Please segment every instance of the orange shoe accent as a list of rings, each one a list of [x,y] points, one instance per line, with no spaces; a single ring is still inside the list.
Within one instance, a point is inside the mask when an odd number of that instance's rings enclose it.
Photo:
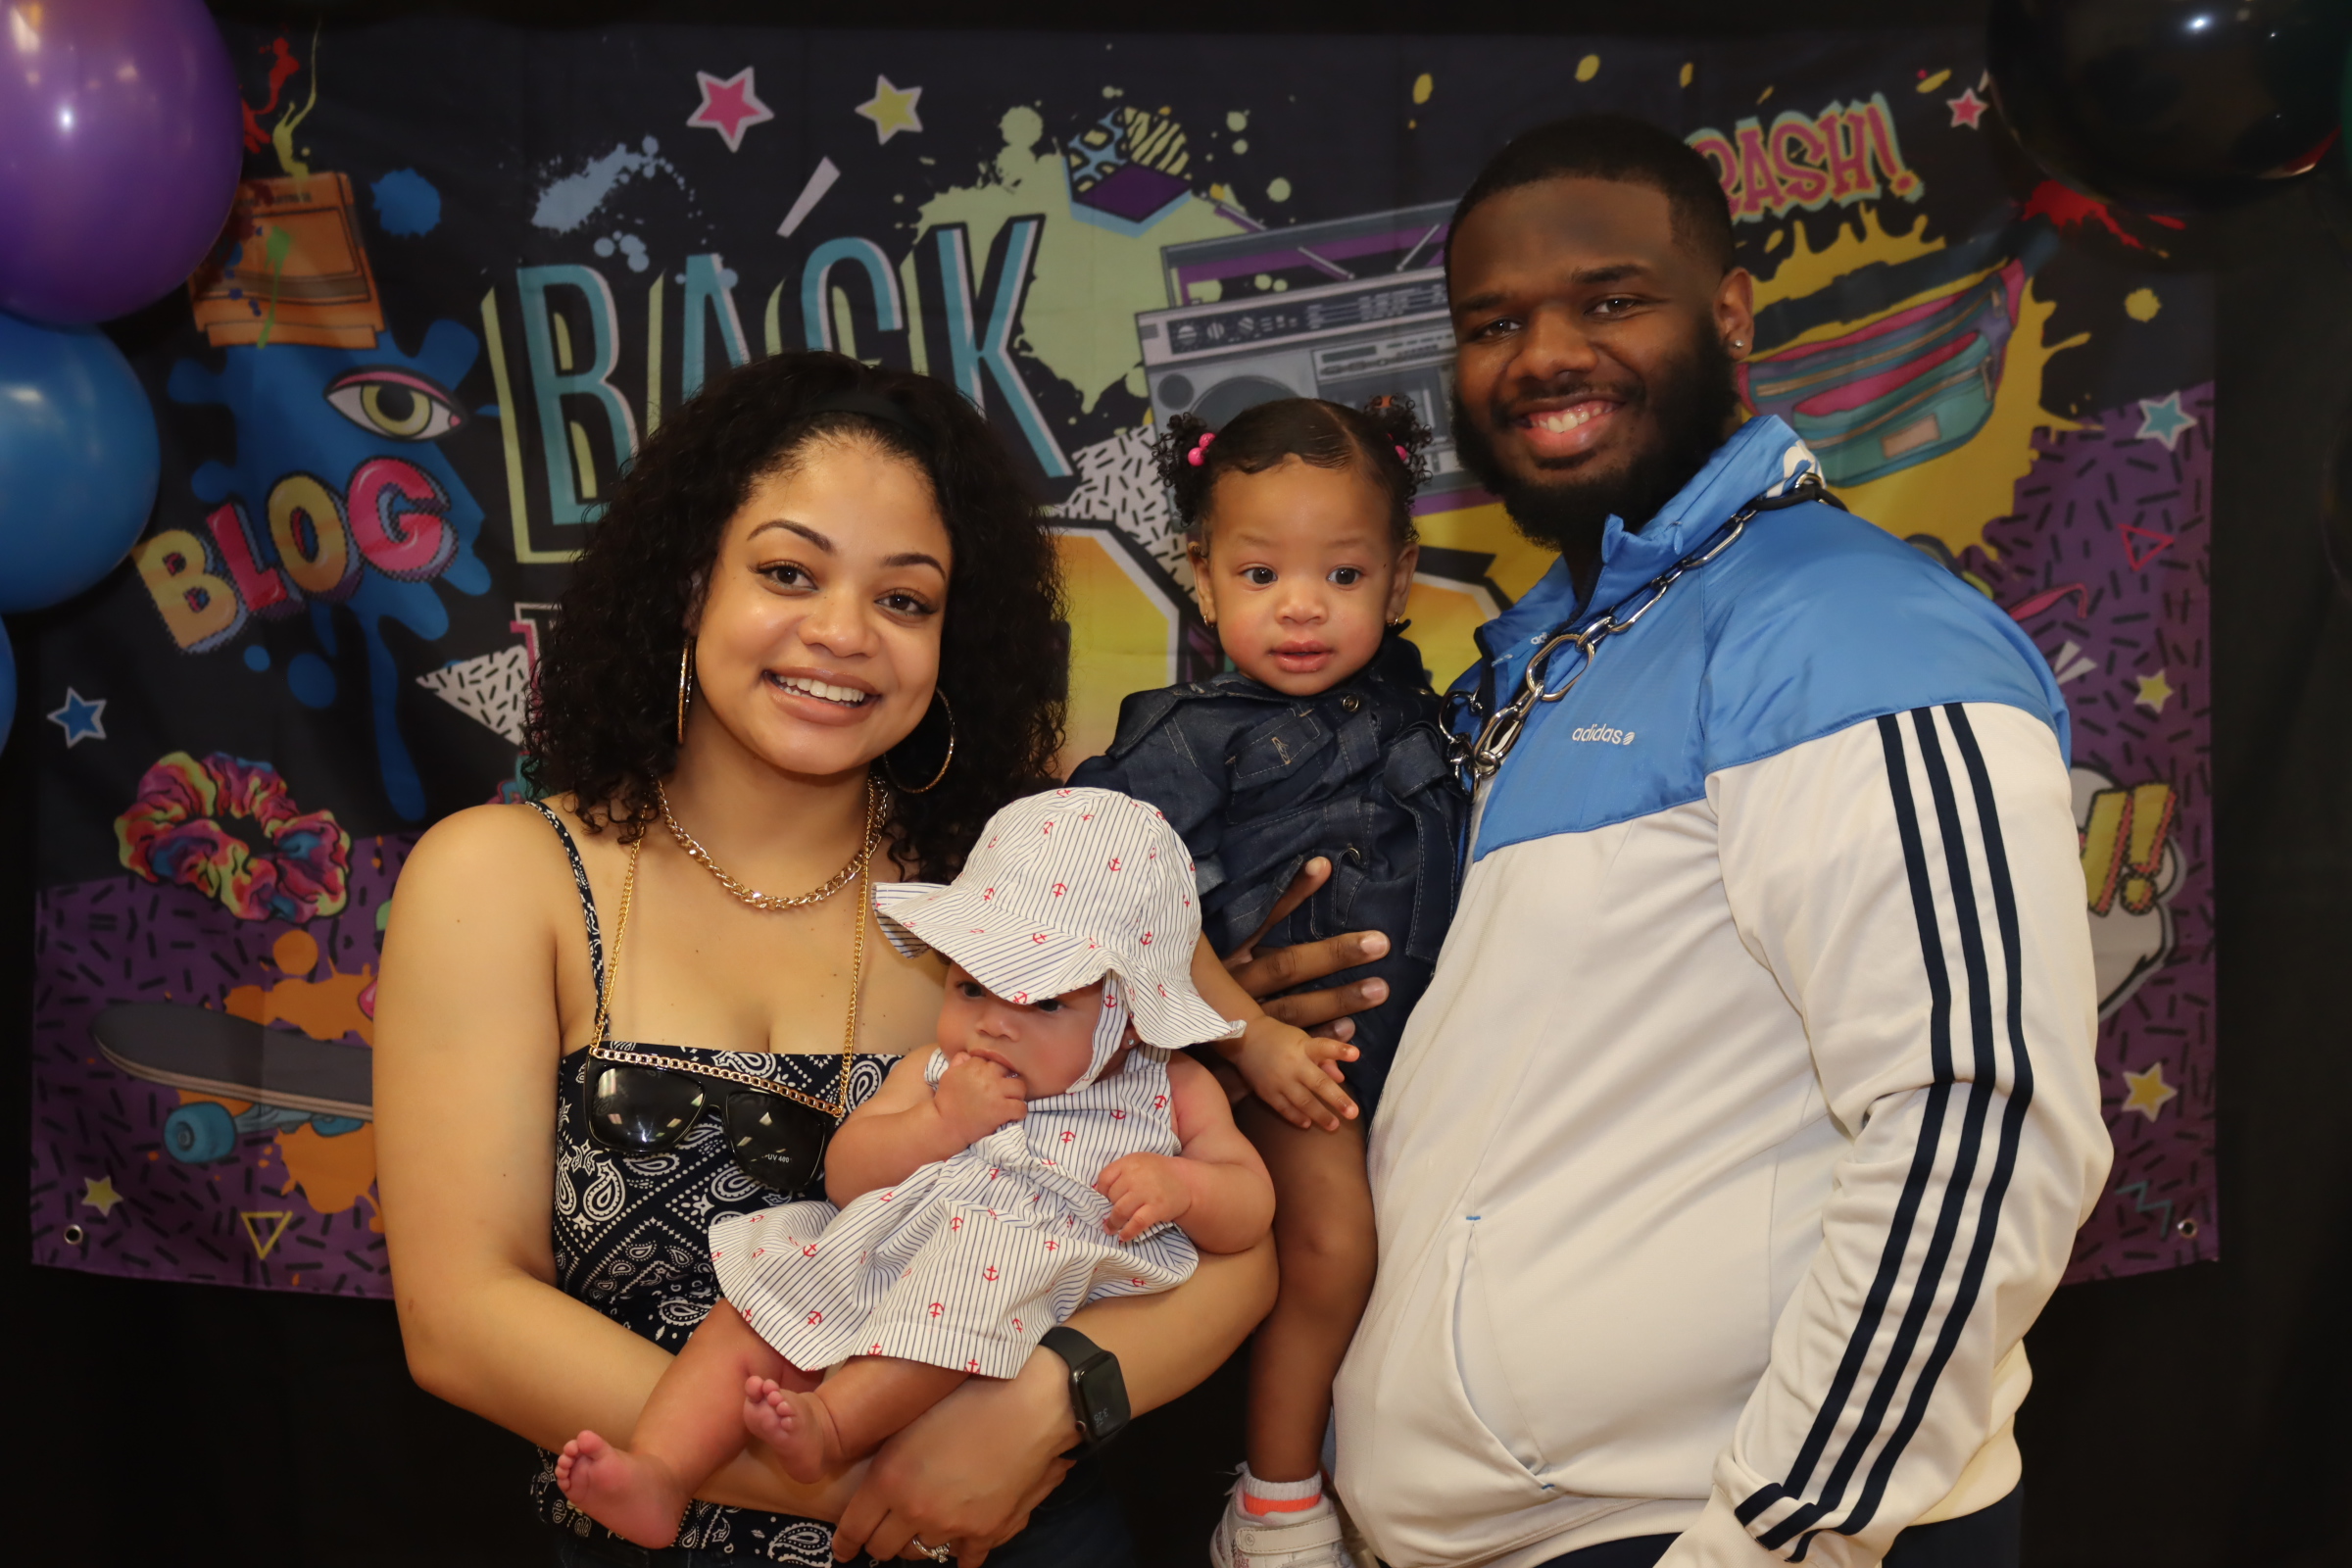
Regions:
[[[1244,1489],[1241,1497],[1242,1507],[1246,1513],[1255,1516],[1309,1510],[1322,1502],[1321,1491],[1309,1497],[1283,1499],[1261,1499]]]

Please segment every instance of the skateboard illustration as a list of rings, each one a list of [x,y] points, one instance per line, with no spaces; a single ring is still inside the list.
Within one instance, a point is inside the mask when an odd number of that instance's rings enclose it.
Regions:
[[[203,1164],[232,1156],[242,1137],[308,1125],[322,1137],[346,1135],[372,1120],[371,1053],[368,1048],[318,1040],[210,1009],[171,1004],[120,1004],[104,1008],[91,1027],[104,1057],[130,1076],[168,1087],[252,1102],[243,1113],[207,1101],[182,1104],[165,1120],[163,1148],[177,1162]]]

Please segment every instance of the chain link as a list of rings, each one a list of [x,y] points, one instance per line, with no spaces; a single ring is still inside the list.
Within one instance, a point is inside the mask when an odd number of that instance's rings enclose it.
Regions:
[[[616,985],[643,844],[643,836],[631,848],[612,948],[598,999],[596,1021],[597,1039],[589,1051],[593,1059],[687,1073],[692,1076],[728,1082],[792,1100],[840,1121],[851,1110],[848,1100],[857,1044],[864,965],[866,926],[873,917],[869,875],[854,920],[851,985],[836,1100],[829,1102],[780,1081],[718,1066],[684,1065],[679,1060],[613,1047],[610,1037],[611,1001]],[[819,903],[868,871],[879,833],[879,790],[869,778],[866,839],[858,856],[833,881],[815,894],[754,906],[768,909]],[[749,897],[703,855],[672,819],[670,824],[689,853],[747,904],[762,895]]]
[[[865,870],[878,843],[882,813],[882,794],[880,784],[870,776],[867,781],[867,804],[865,832],[861,848],[839,872],[810,892],[796,896],[767,895],[748,887],[726,872],[674,817],[662,785],[657,781],[657,796],[666,825],[685,854],[703,867],[735,899],[753,907],[770,911],[821,904],[857,879]]]

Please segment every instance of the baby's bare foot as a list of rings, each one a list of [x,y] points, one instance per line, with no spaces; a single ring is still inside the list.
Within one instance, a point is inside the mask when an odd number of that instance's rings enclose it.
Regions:
[[[565,1445],[556,1463],[557,1482],[572,1505],[630,1542],[649,1547],[669,1546],[676,1539],[686,1503],[685,1494],[663,1465],[620,1450],[591,1431],[585,1431]]]
[[[804,1483],[821,1482],[840,1465],[842,1455],[829,1410],[815,1395],[783,1388],[770,1379],[747,1378],[743,1417],[747,1431],[777,1452],[788,1475]]]

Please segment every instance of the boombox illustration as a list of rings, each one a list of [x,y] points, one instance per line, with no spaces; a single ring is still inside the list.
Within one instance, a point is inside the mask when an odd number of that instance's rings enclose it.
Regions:
[[[1249,407],[1286,397],[1308,396],[1358,406],[1379,394],[1402,394],[1438,434],[1431,450],[1432,492],[1469,487],[1446,430],[1454,344],[1440,263],[1453,203],[1441,203],[1164,247],[1161,254],[1171,307],[1135,318],[1153,409],[1161,420],[1190,412],[1218,428]]]

